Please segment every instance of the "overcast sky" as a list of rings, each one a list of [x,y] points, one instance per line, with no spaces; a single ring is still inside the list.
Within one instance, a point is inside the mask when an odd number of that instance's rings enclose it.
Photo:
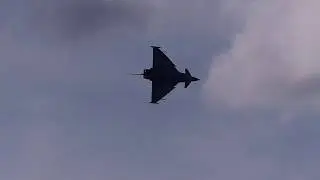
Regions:
[[[320,176],[318,168],[320,164],[320,123],[319,119],[320,95],[320,61],[319,40],[320,25],[319,14],[320,2],[316,0],[196,0],[137,0],[133,1],[125,0],[1,0],[0,5],[0,71],[1,75],[0,128],[0,179],[21,180],[67,180],[71,179],[86,180],[90,179],[101,180],[234,180],[318,180]],[[141,78],[127,75],[137,73],[152,65],[152,50],[149,45],[159,45],[176,64],[179,70],[189,69],[192,74],[202,80],[184,89],[182,84],[166,97],[166,101],[156,105],[149,104],[151,93],[151,84]]]

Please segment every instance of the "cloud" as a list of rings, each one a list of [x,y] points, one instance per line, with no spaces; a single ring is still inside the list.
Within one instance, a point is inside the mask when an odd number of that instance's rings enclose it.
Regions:
[[[225,1],[222,6],[222,11],[226,16],[226,20],[234,22],[240,21],[241,31],[236,34],[231,43],[231,48],[225,53],[214,57],[207,82],[206,81],[205,90],[212,102],[218,102],[232,108],[266,108],[289,109],[307,109],[311,107],[315,109],[319,109],[320,95],[319,85],[320,79],[320,55],[319,50],[320,44],[320,40],[317,35],[320,29],[320,21],[316,18],[318,14],[320,4],[317,0],[298,1],[296,0],[284,1],[273,0],[269,1],[244,1],[238,2],[243,5],[238,8],[237,3],[230,1]]]
[[[142,1],[122,1],[120,9],[129,8],[128,12],[135,12],[137,22],[126,15],[116,16],[109,21],[99,21],[81,22],[68,24],[79,17],[69,16],[68,10],[61,14],[56,13],[57,9],[73,9],[71,14],[81,14],[79,9],[88,7],[75,8],[91,1],[39,1],[41,8],[34,12],[30,10],[37,5],[21,0],[21,4],[7,1],[10,11],[0,11],[5,14],[0,19],[11,26],[2,26],[0,37],[1,71],[2,82],[0,115],[1,120],[0,139],[2,146],[1,150],[0,175],[1,179],[80,179],[131,179],[135,180],[158,179],[291,179],[281,177],[281,173],[293,177],[299,175],[306,179],[317,173],[318,163],[309,157],[317,155],[319,143],[315,142],[318,132],[313,120],[307,127],[300,120],[286,126],[282,126],[272,120],[274,116],[267,113],[258,120],[253,114],[257,111],[250,111],[250,115],[246,114],[237,115],[227,110],[211,114],[207,113],[200,102],[188,103],[190,98],[182,100],[185,105],[169,103],[153,107],[141,102],[149,98],[150,89],[146,83],[124,75],[135,67],[141,68],[150,60],[151,52],[147,46],[144,25],[149,24],[149,34],[157,34],[158,39],[176,48],[169,48],[172,53],[181,51],[190,61],[190,68],[205,63],[201,60],[208,59],[202,54],[211,54],[211,34],[201,34],[212,29],[225,29],[211,24],[211,7],[220,8],[212,1],[165,1],[160,1],[167,6],[157,5],[156,16],[153,11],[151,25],[140,16],[140,7],[146,7]],[[310,99],[316,94],[317,76],[309,76],[307,80],[285,85],[284,89],[295,89],[287,96],[290,101],[291,96],[309,91]],[[234,28],[245,20],[244,16],[238,21],[239,15],[248,10],[246,4],[233,1],[237,4],[224,8],[229,9],[237,5],[237,10],[232,11],[233,16],[228,16],[227,32],[235,32]],[[104,16],[89,13],[88,19],[99,19]],[[283,116],[283,122],[291,118],[291,111]],[[205,71],[207,67],[199,66],[199,72]],[[48,9],[48,13],[38,13],[42,9]],[[93,4],[99,4],[103,1],[93,0]],[[295,171],[299,165],[303,166],[301,171]],[[138,91],[131,87],[136,84]],[[138,32],[136,27],[144,29]],[[45,15],[41,21],[40,15]],[[133,36],[123,36],[128,33]],[[90,24],[92,28],[84,26]],[[299,161],[303,158],[309,160]],[[308,102],[308,98],[302,98]]]
[[[223,52],[213,57],[208,78],[204,88],[206,101],[217,110],[214,116],[223,126],[221,132],[221,139],[234,133],[235,139],[230,143],[233,147],[223,148],[223,153],[227,149],[237,149],[233,152],[221,156],[227,159],[229,154],[236,156],[228,163],[242,168],[237,179],[317,179],[319,175],[317,168],[320,162],[317,154],[320,146],[317,140],[319,127],[320,79],[319,47],[320,43],[317,33],[320,29],[320,21],[316,18],[319,11],[320,3],[313,0],[301,1],[291,0],[269,1],[249,0],[235,1],[229,0],[222,3],[221,10],[222,18],[226,20],[224,27],[232,27],[233,35],[229,37],[230,43],[230,48]],[[220,110],[226,114],[219,114]],[[235,174],[239,172],[231,170]]]
[[[120,49],[124,47],[133,37],[137,38],[143,37],[147,29],[151,6],[148,2],[138,1],[133,2],[124,0],[109,1],[99,0],[69,0],[65,1],[61,0],[46,0],[42,1],[30,0],[25,1],[17,0],[12,1],[3,1],[3,6],[0,7],[0,11],[3,15],[0,19],[0,43],[1,47],[0,51],[2,60],[0,69],[3,76],[8,77],[4,80],[11,84],[25,84],[35,88],[35,82],[41,85],[46,84],[73,84],[96,81],[99,79],[106,82],[112,78],[117,77],[110,75],[118,73],[121,65],[119,59]],[[113,44],[121,45],[122,47],[118,49]]]
[[[4,19],[9,25],[15,36],[28,36],[28,37],[44,39],[43,41],[53,40],[68,41],[93,36],[102,31],[118,31],[125,28],[140,30],[145,30],[147,27],[148,18],[150,17],[151,7],[149,3],[141,1],[132,2],[125,0],[95,0],[91,1],[85,0],[56,0],[46,0],[42,1],[32,0],[23,1],[17,0],[10,2],[5,2],[7,6],[6,7],[12,11],[10,12],[3,11],[9,17]]]
[[[30,0],[16,0],[12,1],[0,1],[0,53],[1,63],[0,70],[2,87],[0,92],[1,102],[1,136],[0,140],[3,145],[0,152],[9,156],[2,156],[0,175],[2,179],[59,179],[63,178],[80,179],[112,179],[123,176],[126,166],[134,167],[128,156],[124,157],[115,150],[113,144],[125,146],[126,142],[118,144],[114,137],[121,134],[115,131],[116,125],[112,124],[111,105],[113,101],[118,102],[123,92],[120,88],[121,78],[125,72],[133,63],[122,65],[137,57],[133,47],[140,43],[137,39],[144,36],[148,23],[149,4],[138,1],[66,0],[46,0],[42,1]],[[128,170],[126,174],[135,174]],[[123,53],[125,48],[129,49]]]

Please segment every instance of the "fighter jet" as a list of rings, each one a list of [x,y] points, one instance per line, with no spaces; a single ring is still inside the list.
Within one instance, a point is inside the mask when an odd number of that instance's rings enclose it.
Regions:
[[[183,88],[187,88],[191,82],[200,80],[199,79],[191,75],[187,68],[184,73],[180,72],[176,69],[176,65],[162,52],[158,46],[151,46],[153,50],[153,65],[151,68],[143,70],[143,73],[139,74],[133,74],[136,75],[143,75],[143,78],[148,80],[152,82],[152,89],[151,102],[149,103],[158,104],[158,100],[163,100],[163,98],[175,88],[177,84],[181,82],[185,83]]]

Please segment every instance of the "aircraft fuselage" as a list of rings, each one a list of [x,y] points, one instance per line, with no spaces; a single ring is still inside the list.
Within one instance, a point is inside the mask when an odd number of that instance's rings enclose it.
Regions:
[[[173,71],[169,71],[161,70],[151,68],[149,69],[145,69],[143,73],[144,80],[145,79],[146,79],[150,81],[154,81],[156,80],[164,82],[173,82],[178,83],[182,82],[184,83],[188,83],[188,84],[193,81],[197,81],[200,79],[191,76],[187,71],[188,71],[187,68],[185,73],[180,72],[177,70]]]

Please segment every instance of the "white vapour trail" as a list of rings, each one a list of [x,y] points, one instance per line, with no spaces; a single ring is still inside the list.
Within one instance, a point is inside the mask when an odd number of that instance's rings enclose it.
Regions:
[[[213,63],[205,87],[206,93],[209,93],[210,99],[228,106],[234,108],[268,107],[287,108],[297,107],[302,108],[318,108],[320,100],[320,19],[318,18],[320,7],[320,1],[314,0],[307,0],[303,1],[293,0],[271,0],[267,1],[251,0],[241,0],[243,8],[239,8],[232,0],[224,1],[223,12],[235,22],[243,20],[242,28],[242,32],[238,33],[233,40],[231,49],[226,53],[213,58]]]

